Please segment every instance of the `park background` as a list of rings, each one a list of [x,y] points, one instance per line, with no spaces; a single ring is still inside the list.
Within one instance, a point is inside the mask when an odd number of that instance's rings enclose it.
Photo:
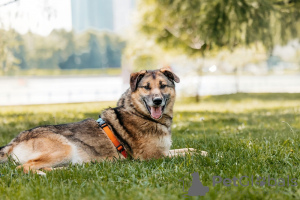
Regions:
[[[179,96],[199,96],[245,92],[296,92],[300,92],[299,65],[300,61],[299,22],[298,3],[286,1],[247,2],[231,1],[202,2],[198,1],[187,2],[171,1],[137,1],[131,0],[115,1],[47,0],[40,1],[32,0],[20,0],[14,1],[2,0],[0,5],[0,67],[0,105],[14,105],[83,102],[104,101],[116,100],[129,85],[129,73],[143,69],[155,69],[166,65],[171,66],[183,81],[177,88]]]
[[[41,125],[68,123],[90,118],[96,119],[101,111],[109,106],[115,106],[117,99],[129,86],[129,73],[145,69],[155,69],[169,65],[182,81],[176,85],[177,100],[172,128],[173,148],[190,147],[210,152],[207,158],[196,155],[183,158],[163,159],[141,162],[109,162],[71,166],[66,170],[48,172],[46,179],[33,174],[25,175],[15,169],[17,163],[11,162],[1,165],[0,196],[4,199],[110,199],[114,198],[137,199],[183,199],[182,180],[188,187],[193,172],[199,172],[202,183],[211,189],[204,199],[300,199],[299,187],[236,187],[212,186],[212,176],[229,177],[247,175],[281,178],[287,176],[299,178],[300,86],[300,2],[296,0],[217,0],[213,1],[147,0],[0,0],[0,146],[5,145],[20,132]]]

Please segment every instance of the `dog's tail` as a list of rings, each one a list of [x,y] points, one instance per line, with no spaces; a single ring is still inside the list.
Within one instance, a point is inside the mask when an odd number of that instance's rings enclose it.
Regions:
[[[8,155],[11,151],[12,147],[11,145],[8,145],[0,147],[0,163],[6,162],[8,158]]]

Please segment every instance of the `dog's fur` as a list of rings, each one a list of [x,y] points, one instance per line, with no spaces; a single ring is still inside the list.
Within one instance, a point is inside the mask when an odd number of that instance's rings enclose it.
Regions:
[[[168,68],[161,68],[163,69],[152,71],[142,71],[131,74],[130,81],[130,88],[122,95],[115,108],[108,108],[102,112],[101,118],[105,120],[119,141],[124,145],[127,152],[132,158],[141,160],[164,157],[170,155],[172,156],[189,151],[189,149],[169,150],[171,146],[171,127],[173,115],[173,107],[175,100],[175,86],[174,82],[179,82],[179,78]],[[94,161],[100,161],[105,159],[124,158],[116,149],[110,140],[94,119],[87,119],[80,122],[58,125],[50,125],[38,127],[22,132],[8,144],[0,149],[0,162],[4,162],[10,156],[21,164],[18,168],[22,168],[26,174],[30,169],[39,173],[43,173],[37,169],[51,169],[54,167],[62,166],[68,163],[80,163]]]

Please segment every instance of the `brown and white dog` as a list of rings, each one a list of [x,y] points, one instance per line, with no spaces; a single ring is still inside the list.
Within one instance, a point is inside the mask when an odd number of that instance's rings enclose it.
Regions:
[[[132,158],[144,160],[169,156],[183,155],[187,152],[195,150],[184,148],[185,149],[170,150],[172,142],[171,137],[171,127],[173,115],[173,108],[175,100],[175,82],[179,83],[179,78],[168,68],[151,71],[141,71],[136,73],[132,73],[130,79],[130,88],[122,95],[115,108],[109,108],[103,111],[101,116],[106,122],[119,142],[125,147],[126,151]],[[58,167],[71,163],[79,163],[95,161],[100,161],[105,159],[124,158],[118,151],[106,134],[94,119],[87,119],[79,122],[67,124],[41,126],[22,132],[8,144],[0,148],[0,162],[7,161],[9,156],[22,165],[18,166],[26,173],[30,170],[45,175],[40,169],[50,170],[54,167]],[[206,156],[206,151],[201,153]]]

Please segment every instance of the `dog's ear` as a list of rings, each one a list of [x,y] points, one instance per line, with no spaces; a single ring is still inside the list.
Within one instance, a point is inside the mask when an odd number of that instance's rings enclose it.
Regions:
[[[174,81],[177,83],[181,82],[180,81],[179,77],[173,73],[170,67],[164,67],[159,70],[169,79],[169,80]]]
[[[131,73],[130,78],[130,83],[131,91],[134,92],[137,88],[138,84],[145,74],[146,72],[147,71],[143,70],[142,71],[134,73]]]

